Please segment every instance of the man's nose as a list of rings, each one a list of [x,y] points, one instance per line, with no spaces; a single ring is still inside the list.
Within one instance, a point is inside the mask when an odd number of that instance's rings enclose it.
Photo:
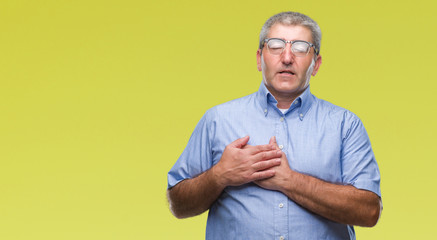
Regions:
[[[283,63],[283,64],[287,64],[287,65],[292,63],[294,58],[294,55],[291,50],[291,43],[287,43],[281,55],[281,59]]]

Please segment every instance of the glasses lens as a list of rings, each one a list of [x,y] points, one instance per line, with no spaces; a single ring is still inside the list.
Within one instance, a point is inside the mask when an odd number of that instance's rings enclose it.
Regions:
[[[300,57],[301,56],[306,56],[309,51],[310,47],[310,45],[306,42],[294,42],[292,45],[292,51],[295,55]]]
[[[267,42],[267,46],[268,48],[270,53],[276,55],[280,55],[285,47],[285,42],[281,40],[277,39],[271,39]]]

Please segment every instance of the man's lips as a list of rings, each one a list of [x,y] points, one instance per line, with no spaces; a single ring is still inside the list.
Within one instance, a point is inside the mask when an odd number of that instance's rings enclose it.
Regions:
[[[292,71],[287,69],[282,70],[278,71],[279,74],[284,75],[294,75],[296,74]]]

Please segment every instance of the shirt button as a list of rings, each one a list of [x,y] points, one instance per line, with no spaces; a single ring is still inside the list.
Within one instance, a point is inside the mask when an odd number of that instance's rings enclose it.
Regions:
[[[279,145],[279,147],[282,151],[283,148],[283,145]]]
[[[280,203],[279,206],[279,208],[283,208],[284,204],[282,203]]]
[[[282,236],[281,235],[279,239],[282,240],[286,239]]]
[[[298,115],[302,118],[303,116],[303,114]]]
[[[280,121],[283,122],[284,120],[283,116],[282,118],[281,116]]]
[[[267,109],[264,109],[264,112],[267,113]]]

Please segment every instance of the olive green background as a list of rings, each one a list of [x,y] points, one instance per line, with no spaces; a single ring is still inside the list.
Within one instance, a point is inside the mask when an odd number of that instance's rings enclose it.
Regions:
[[[322,1],[230,1],[135,1],[131,0],[19,1],[0,0],[0,239],[10,240],[91,239],[204,239],[206,215],[178,221],[170,214],[166,200],[166,174],[183,150],[194,127],[205,111],[213,106],[257,91],[262,77],[256,68],[256,53],[260,28],[266,19],[276,13],[287,10],[299,11],[312,17],[320,24],[323,34],[321,52],[323,63],[318,74],[311,82],[311,89],[316,96],[351,110],[361,118],[367,128],[382,175],[381,184],[384,208],[380,221],[375,228],[356,228],[358,239],[429,239],[435,237],[434,228],[437,211],[435,138],[436,134],[436,43],[436,4],[432,1],[350,1],[344,0]]]

